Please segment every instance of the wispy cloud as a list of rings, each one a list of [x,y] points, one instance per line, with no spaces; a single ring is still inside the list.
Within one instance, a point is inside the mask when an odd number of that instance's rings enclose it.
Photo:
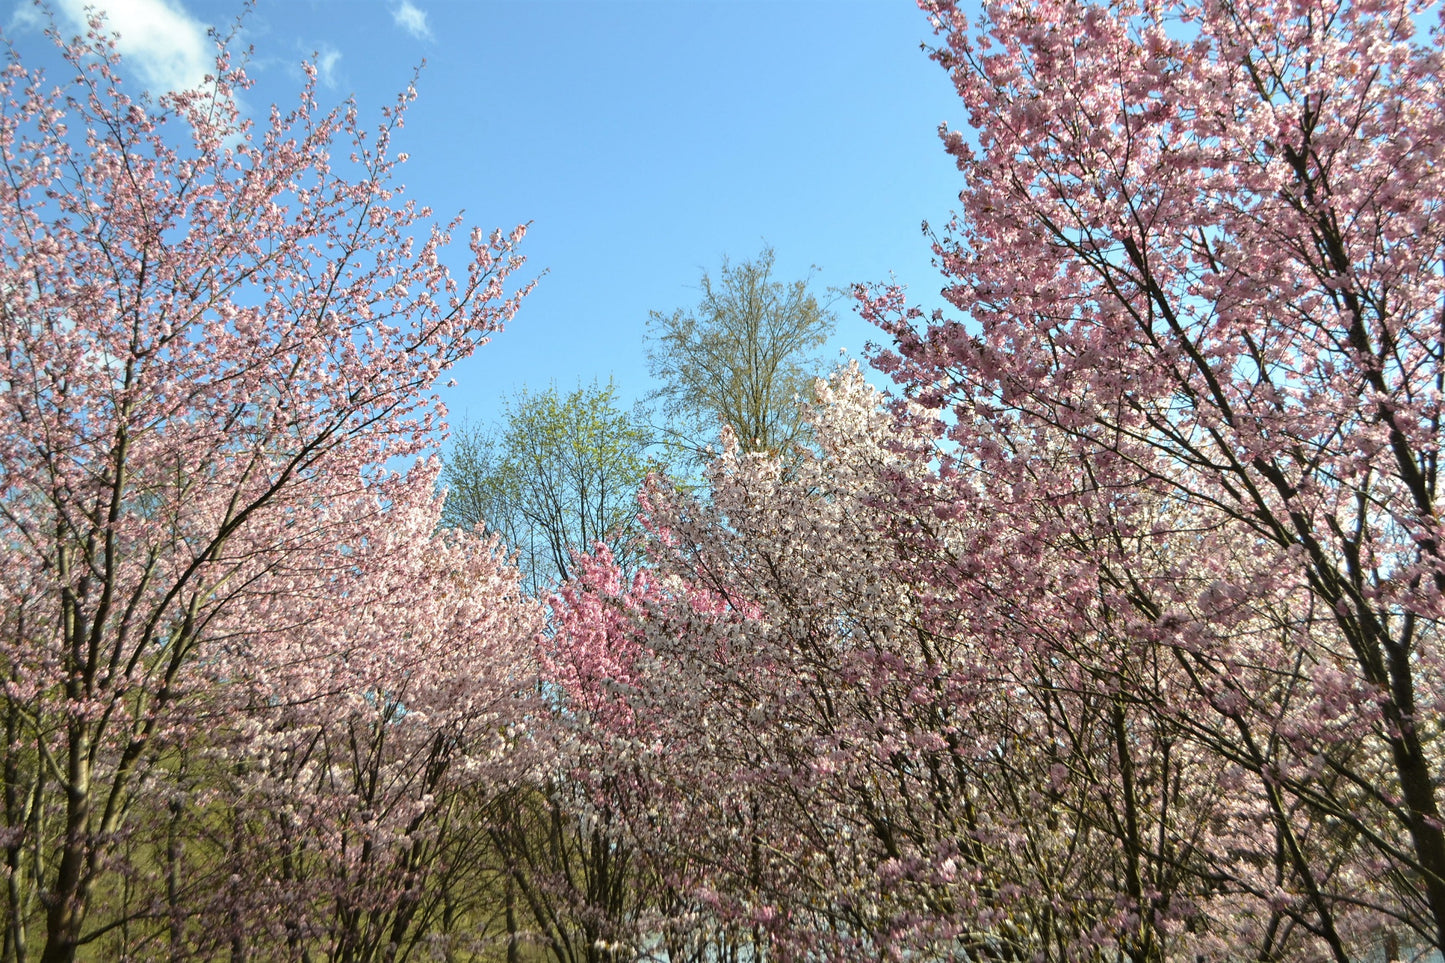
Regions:
[[[206,75],[214,70],[215,48],[207,33],[206,25],[192,17],[177,0],[55,0],[54,7],[71,26],[80,32],[85,29],[87,8],[94,8],[104,15],[107,29],[118,34],[117,48],[127,62],[138,68],[148,86],[169,91],[188,89],[200,85]]]
[[[399,6],[393,8],[392,13],[395,23],[418,39],[430,39],[432,34],[427,21],[427,13],[408,0],[402,0]]]
[[[341,52],[330,46],[323,46],[316,55],[316,67],[319,79],[323,85],[329,88],[334,88],[338,85],[337,66],[342,56]]]
[[[45,16],[39,8],[27,3],[22,3],[17,5],[13,12],[10,22],[10,28],[15,31],[26,30],[43,30],[46,24]]]

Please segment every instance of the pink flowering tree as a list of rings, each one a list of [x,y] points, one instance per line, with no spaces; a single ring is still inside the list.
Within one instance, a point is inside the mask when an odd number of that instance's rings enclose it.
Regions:
[[[912,313],[895,292],[878,292],[867,309],[898,342],[881,360],[918,403],[941,411],[959,469],[986,479],[984,512],[1031,521],[1016,549],[1092,590],[1122,648],[1116,661],[1072,643],[1052,658],[1085,667],[1078,688],[1103,694],[1113,685],[1186,744],[1232,767],[1226,797],[1274,848],[1250,864],[1214,862],[1214,891],[1252,902],[1256,948],[1273,953],[1285,929],[1305,934],[1317,952],[1343,960],[1379,941],[1445,947],[1445,833],[1442,821],[1441,591],[1445,586],[1437,496],[1442,366],[1442,126],[1439,33],[1422,34],[1426,6],[1408,3],[997,3],[973,25],[952,0],[923,3],[942,39],[934,55],[954,79],[974,133],[944,132],[965,180],[958,216],[935,246],[960,318]],[[1017,601],[1063,609],[1053,585]],[[1139,669],[1167,667],[1167,684],[1139,687]],[[1150,887],[1125,879],[1132,901]],[[1166,922],[1154,897],[1146,917]]]
[[[499,544],[466,532],[436,532],[440,505],[431,495],[434,473],[413,472],[410,512],[388,511],[385,528],[372,527],[366,545],[337,556],[325,582],[303,598],[289,619],[278,612],[253,651],[212,665],[216,686],[229,699],[246,700],[231,713],[240,725],[197,755],[196,768],[212,766],[213,779],[202,784],[241,836],[221,848],[203,847],[194,868],[225,867],[216,905],[194,907],[204,935],[241,939],[257,956],[294,957],[301,953],[356,962],[401,959],[419,941],[467,947],[475,935],[447,922],[445,910],[475,931],[486,922],[464,892],[494,870],[478,820],[490,802],[533,782],[546,757],[530,728],[539,717],[533,658],[541,608],[523,595],[516,570],[504,564]]]
[[[646,658],[643,626],[661,593],[648,570],[625,574],[634,565],[598,541],[591,556],[573,553],[570,575],[551,600],[551,618],[542,645],[543,689],[548,706],[549,779],[535,791],[521,795],[512,809],[494,821],[489,830],[523,909],[529,940],[563,963],[607,963],[630,959],[658,935],[658,899],[666,899],[669,890],[655,867],[655,846],[641,847],[626,829],[630,815],[643,809],[636,772],[624,757],[612,757],[618,746],[643,733],[647,726],[634,705],[640,662]],[[682,962],[686,957],[670,953],[668,958]]]
[[[819,387],[820,405],[808,416],[818,448],[786,463],[729,449],[712,471],[706,505],[656,486],[648,495],[653,564],[644,594],[601,576],[572,588],[560,600],[558,650],[575,664],[551,668],[595,744],[582,778],[608,777],[634,843],[679,897],[655,925],[787,957],[828,950],[845,956],[965,951],[986,959],[1188,956],[1220,947],[1222,921],[1257,906],[1220,893],[1218,873],[1271,848],[1244,819],[1250,802],[1227,806],[1216,784],[1239,770],[1185,742],[1173,720],[1150,712],[1150,694],[1179,681],[1173,665],[1130,664],[1149,649],[1124,637],[1097,608],[1097,579],[1070,569],[1070,557],[1042,561],[1028,539],[1039,516],[1023,498],[1009,516],[993,517],[979,476],[939,458],[937,422],[917,408],[891,416],[856,368]]]
[[[9,52],[0,84],[0,154],[4,199],[0,206],[0,529],[6,573],[0,592],[0,670],[4,676],[5,952],[13,959],[71,960],[94,933],[91,910],[121,884],[120,856],[140,800],[155,800],[183,753],[248,724],[233,715],[242,691],[271,691],[264,708],[345,698],[361,731],[405,743],[427,726],[431,686],[478,683],[476,724],[451,748],[455,715],[442,714],[433,737],[464,756],[500,737],[487,722],[502,684],[527,689],[524,662],[509,676],[512,628],[502,633],[497,666],[442,682],[424,658],[459,620],[526,620],[507,593],[449,598],[455,588],[381,533],[395,522],[435,549],[442,572],[503,581],[485,546],[432,543],[414,520],[430,510],[417,484],[387,469],[425,452],[441,411],[430,387],[514,313],[518,295],[504,288],[521,234],[470,234],[460,274],[443,265],[457,222],[434,227],[430,211],[405,198],[394,177],[405,157],[391,148],[410,91],[369,130],[352,107],[318,111],[313,72],[294,109],[274,109],[258,128],[238,113],[234,93],[247,82],[221,52],[205,88],[153,98],[127,95],[112,44],[97,20],[86,39],[57,43],[67,74],[56,87]],[[376,592],[381,585],[413,607],[392,625]],[[354,579],[367,600],[341,612],[333,594]],[[387,665],[411,638],[428,639],[405,666]],[[421,785],[401,791],[412,815],[428,807]],[[344,770],[391,764],[357,752]],[[338,675],[337,659],[362,660]]]
[[[313,582],[267,613],[266,628],[248,631],[245,649],[222,651],[203,668],[212,686],[204,710],[208,730],[181,743],[134,810],[126,833],[125,903],[104,898],[92,915],[122,926],[101,932],[100,945],[117,957],[159,944],[175,959],[227,952],[254,959],[313,957],[361,962],[404,958],[419,945],[472,950],[500,938],[489,901],[495,890],[496,862],[491,859],[482,815],[495,800],[533,782],[546,757],[531,728],[539,716],[532,654],[541,608],[524,596],[496,544],[465,532],[436,533],[439,503],[432,493],[435,473],[418,470],[390,492],[386,527],[369,526],[368,542],[316,567]]]

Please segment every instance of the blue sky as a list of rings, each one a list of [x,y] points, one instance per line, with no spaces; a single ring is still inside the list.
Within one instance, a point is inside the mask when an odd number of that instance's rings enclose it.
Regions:
[[[648,312],[693,305],[700,272],[755,255],[766,240],[777,251],[777,276],[788,281],[817,266],[816,288],[897,278],[925,308],[937,304],[940,284],[920,222],[945,223],[962,182],[936,137],[940,121],[962,126],[965,114],[944,73],[918,49],[930,36],[927,20],[908,0],[258,0],[241,29],[255,50],[250,110],[295,99],[301,59],[316,57],[327,98],[355,97],[365,116],[392,102],[420,62],[427,62],[398,148],[412,155],[402,175],[410,195],[444,213],[465,209],[468,223],[506,228],[530,220],[525,249],[528,276],[547,272],[510,327],[453,374],[458,386],[442,393],[454,418],[492,419],[504,392],[615,377],[622,399],[640,398],[649,388],[642,340]],[[120,32],[128,66],[153,87],[174,86],[206,65],[205,27],[232,24],[241,5],[213,0],[97,0]],[[20,50],[44,43],[28,1],[7,0],[6,33]],[[835,346],[856,355],[875,333],[842,302]],[[82,0],[55,0],[60,22],[78,16]]]

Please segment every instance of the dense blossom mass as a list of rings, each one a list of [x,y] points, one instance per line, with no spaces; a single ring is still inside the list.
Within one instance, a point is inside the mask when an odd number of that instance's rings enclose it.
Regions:
[[[238,115],[234,93],[247,82],[222,53],[204,89],[136,100],[126,95],[104,24],[94,21],[89,37],[62,44],[60,85],[23,66],[12,47],[0,83],[0,386],[0,671],[3,675],[0,840],[4,853],[4,960],[70,961],[86,946],[103,956],[189,958],[222,951],[294,959],[301,950],[358,960],[404,944],[430,897],[423,884],[447,857],[436,850],[454,796],[471,786],[501,792],[523,757],[512,751],[530,693],[537,614],[493,546],[469,535],[438,535],[434,467],[392,472],[426,451],[438,412],[431,384],[514,313],[517,293],[504,290],[521,233],[470,236],[466,269],[454,275],[441,262],[454,230],[401,196],[391,142],[410,92],[370,131],[351,108],[318,112],[313,71],[296,107],[255,127]]]
[[[204,91],[130,100],[102,30],[61,48],[73,81],[54,91],[12,56],[0,83],[0,384],[0,642],[2,961],[78,959],[715,961],[806,960],[1128,961],[1410,959],[1445,950],[1445,537],[1436,500],[1445,364],[1445,125],[1438,12],[1404,0],[1209,2],[1002,0],[971,21],[953,0],[923,0],[969,127],[942,135],[964,178],[956,217],[932,239],[950,307],[925,316],[893,288],[859,289],[859,309],[890,338],[871,360],[895,385],[887,395],[855,364],[819,381],[788,440],[760,447],[727,429],[701,491],[657,473],[640,493],[640,518],[580,527],[602,540],[577,547],[558,508],[550,600],[531,599],[488,518],[472,531],[443,526],[435,463],[423,459],[440,414],[430,386],[513,314],[519,233],[472,237],[463,274],[441,265],[452,231],[400,196],[391,144],[406,99],[371,132],[350,111],[317,112],[312,78],[297,107],[252,130],[233,103],[243,77],[222,59]],[[572,444],[560,417],[539,417],[534,434]],[[584,418],[591,448],[617,442]]]
[[[634,787],[633,834],[736,940],[763,941],[779,956],[1194,959],[1359,957],[1445,947],[1441,602],[1445,579],[1436,486],[1445,353],[1439,32],[1424,36],[1429,8],[1411,3],[995,3],[972,25],[956,3],[923,3],[941,39],[934,53],[967,105],[970,130],[943,133],[965,179],[958,215],[934,244],[957,316],[918,314],[895,289],[864,292],[863,308],[895,341],[874,360],[904,391],[888,419],[855,374],[842,373],[813,415],[817,445],[794,466],[730,453],[715,469],[707,503],[649,494],[656,587],[645,597],[597,581],[560,601],[581,668],[568,677],[600,736],[597,754]],[[646,613],[614,635],[613,668],[597,661],[596,608]]]

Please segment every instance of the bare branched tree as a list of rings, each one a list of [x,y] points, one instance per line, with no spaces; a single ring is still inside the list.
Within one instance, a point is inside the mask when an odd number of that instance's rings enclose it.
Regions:
[[[756,258],[733,264],[725,258],[717,279],[704,272],[701,279],[701,299],[696,308],[650,313],[648,365],[661,386],[650,396],[663,420],[662,441],[685,458],[703,459],[718,442],[721,427],[731,427],[744,450],[784,453],[803,440],[804,427],[798,402],[812,399],[812,383],[823,365],[817,353],[835,329],[835,318],[808,288],[811,277],[787,283],[773,279],[775,252],[766,245]]]

